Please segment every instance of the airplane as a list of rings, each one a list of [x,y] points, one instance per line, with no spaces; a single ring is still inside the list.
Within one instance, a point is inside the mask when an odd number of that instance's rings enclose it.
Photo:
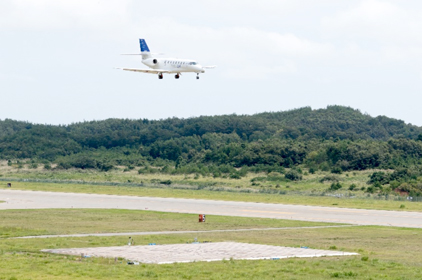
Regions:
[[[141,53],[136,55],[142,55],[142,63],[152,69],[119,68],[116,69],[121,69],[127,71],[139,72],[143,73],[158,74],[158,79],[163,79],[163,74],[175,74],[175,78],[179,80],[181,73],[190,72],[197,73],[197,79],[199,79],[199,73],[205,73],[205,69],[211,69],[217,66],[202,66],[197,62],[193,60],[186,59],[168,58],[157,58],[154,53],[151,53],[145,39],[139,39]]]

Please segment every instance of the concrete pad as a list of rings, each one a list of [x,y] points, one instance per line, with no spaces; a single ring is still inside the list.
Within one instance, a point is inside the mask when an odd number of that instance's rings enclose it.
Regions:
[[[125,259],[142,263],[152,263],[157,264],[176,263],[200,261],[218,261],[231,259],[242,260],[278,259],[298,257],[297,258],[332,256],[344,256],[359,255],[356,253],[351,253],[339,251],[319,250],[314,249],[298,248],[264,245],[243,243],[231,242],[219,242],[215,243],[179,244],[165,245],[135,246],[100,247],[94,248],[51,249],[41,251],[45,252],[59,254],[80,256],[82,254],[94,257],[104,257],[111,258],[120,257]]]

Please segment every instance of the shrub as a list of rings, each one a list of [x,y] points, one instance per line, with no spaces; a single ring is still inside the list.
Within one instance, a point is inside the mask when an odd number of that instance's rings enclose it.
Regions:
[[[382,190],[383,188],[381,184],[382,183],[377,182],[376,181],[373,185],[374,188]]]
[[[72,168],[71,164],[68,162],[67,162],[62,161],[61,163],[60,161],[57,165],[57,168],[60,169],[68,169]]]
[[[255,177],[251,179],[252,184],[253,183],[258,181],[263,182],[267,181],[266,180],[266,177],[261,176],[259,177]]]
[[[336,166],[335,168],[334,166],[331,170],[331,173],[336,174],[342,174],[343,171],[340,167]]]
[[[241,177],[237,172],[235,173],[231,173],[230,176],[231,179],[241,179]]]
[[[338,182],[340,181],[340,178],[338,176],[334,175],[329,175],[325,176],[321,179],[320,180],[321,183],[324,183],[325,181]]]
[[[375,191],[375,187],[373,186],[369,186],[366,190],[367,193],[374,193]]]
[[[149,174],[156,173],[159,171],[157,170],[159,169],[153,168],[146,166],[145,168],[141,168],[138,170],[138,174],[146,174],[151,173]]]
[[[291,170],[287,172],[286,171],[285,178],[293,181],[297,181],[302,180],[302,176],[298,171],[294,170]]]
[[[279,177],[282,175],[278,172],[270,172],[270,174],[269,172],[267,176],[270,177]]]
[[[332,191],[335,191],[341,189],[342,187],[342,185],[338,182],[336,183],[332,183],[330,187],[331,192]]]
[[[329,166],[327,162],[324,162],[321,164],[319,169],[323,171],[329,171]]]
[[[141,168],[138,170],[138,174],[140,174],[149,173],[147,171],[149,170],[146,168]]]
[[[354,191],[356,188],[357,190],[357,188],[356,184],[352,184],[349,186],[349,190]]]
[[[213,178],[217,178],[221,177],[222,174],[220,173],[222,172],[217,171],[213,172],[212,176],[213,174]]]
[[[350,271],[348,272],[336,272],[329,274],[332,276],[330,277],[337,278],[354,277],[358,276],[358,274],[354,272]]]
[[[113,166],[114,165],[109,162],[103,161],[105,162],[98,162],[97,164],[97,168],[101,170],[101,171],[105,171],[105,172],[110,170],[115,167]]]
[[[401,183],[397,181],[393,180],[395,181],[391,181],[390,184],[390,188],[393,190],[397,189],[400,185]]]
[[[348,161],[344,160],[339,160],[341,161],[337,162],[337,166],[340,168],[342,169],[340,170],[346,171],[350,169],[350,163]]]
[[[385,172],[381,172],[375,172],[373,173],[369,176],[370,180],[369,179],[368,184],[372,184],[377,183],[383,184],[388,183],[389,179],[387,178],[389,177]]]

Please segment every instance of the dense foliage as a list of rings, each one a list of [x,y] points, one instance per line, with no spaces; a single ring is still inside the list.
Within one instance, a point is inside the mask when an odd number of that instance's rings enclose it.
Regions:
[[[149,166],[174,166],[173,172],[206,172],[216,174],[228,172],[235,176],[241,176],[238,169],[242,167],[257,171],[264,170],[269,171],[304,164],[312,170],[330,170],[335,173],[351,170],[361,170],[375,168],[395,168],[420,164],[422,155],[422,128],[382,116],[374,118],[351,108],[339,106],[330,106],[325,109],[313,110],[309,107],[283,112],[263,113],[250,116],[244,115],[207,116],[185,119],[173,118],[162,120],[146,120],[110,119],[103,121],[92,121],[62,126],[44,125],[8,120],[0,121],[0,157],[4,159],[19,159],[28,158],[57,163],[59,168],[92,168],[107,170],[117,165],[124,165],[129,167],[142,166],[139,172],[154,172]],[[295,174],[288,174],[293,178],[300,178]]]

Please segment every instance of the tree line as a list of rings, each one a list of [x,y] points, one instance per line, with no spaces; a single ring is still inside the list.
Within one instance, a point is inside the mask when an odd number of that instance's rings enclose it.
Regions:
[[[143,172],[154,171],[147,166],[172,166],[180,172],[188,172],[202,170],[217,174],[227,171],[237,177],[235,170],[246,168],[257,171],[281,168],[290,168],[300,165],[305,165],[313,170],[330,170],[337,173],[352,170],[362,170],[375,168],[394,169],[421,164],[422,150],[422,128],[394,119],[382,116],[372,117],[352,108],[340,106],[330,106],[324,109],[313,110],[308,107],[282,112],[271,112],[249,115],[204,116],[186,119],[172,118],[161,120],[148,120],[110,119],[102,121],[92,121],[59,126],[34,124],[6,119],[0,122],[0,157],[7,160],[18,159],[35,159],[41,162],[55,162],[61,168],[93,168],[107,171],[117,165],[144,167]]]

